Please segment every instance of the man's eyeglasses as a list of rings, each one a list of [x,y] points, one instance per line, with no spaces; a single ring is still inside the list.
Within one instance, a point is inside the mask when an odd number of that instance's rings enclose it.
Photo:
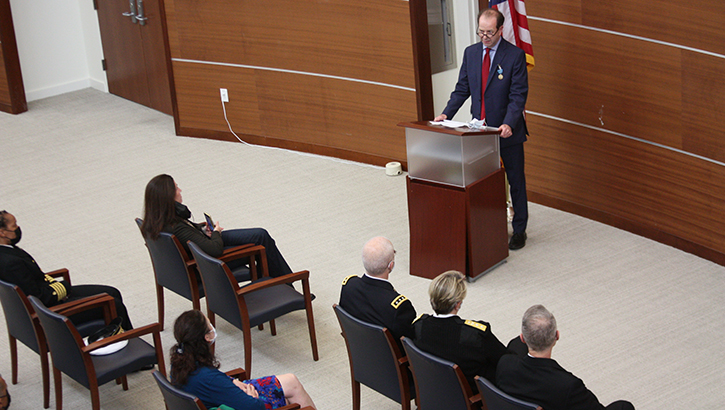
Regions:
[[[493,36],[499,31],[499,28],[497,28],[497,29],[493,31],[489,30],[485,31],[479,29],[478,31],[477,29],[477,35],[481,37],[491,38]]]

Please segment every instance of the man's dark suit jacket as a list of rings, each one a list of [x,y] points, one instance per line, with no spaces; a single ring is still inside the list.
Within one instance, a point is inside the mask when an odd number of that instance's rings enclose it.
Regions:
[[[349,313],[360,320],[388,328],[395,339],[400,345],[400,337],[405,336],[409,338],[414,338],[414,332],[412,323],[416,317],[416,313],[412,304],[407,298],[396,291],[390,282],[371,278],[365,275],[361,277],[353,275],[344,279],[340,297],[339,305]]]
[[[520,143],[526,141],[527,130],[523,114],[528,92],[528,74],[527,70],[525,52],[502,38],[500,41],[491,66],[485,92],[486,119],[487,125],[495,127],[506,124],[511,127],[513,134],[508,138],[500,138],[501,148]],[[481,110],[481,84],[483,49],[482,42],[466,47],[457,83],[443,112],[450,120],[454,117],[458,110],[467,98],[471,97],[471,114],[473,118],[479,118]],[[498,67],[501,67],[503,79],[499,79]]]
[[[496,384],[503,391],[517,398],[539,405],[545,410],[601,410],[605,408],[591,391],[587,389],[583,381],[560,366],[555,360],[547,358],[534,358],[530,356],[506,355],[499,360],[496,376]],[[619,401],[611,404],[607,409],[634,409],[630,402]]]

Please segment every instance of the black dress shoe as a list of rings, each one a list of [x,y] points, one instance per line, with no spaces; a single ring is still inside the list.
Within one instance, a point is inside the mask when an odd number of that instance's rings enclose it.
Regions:
[[[140,370],[137,371],[145,371],[152,370],[156,367],[155,366],[154,364],[147,364],[149,365],[145,365],[138,369]]]
[[[520,249],[524,247],[526,243],[527,236],[525,232],[521,232],[523,233],[514,233],[511,238],[508,246],[510,250],[516,250]]]

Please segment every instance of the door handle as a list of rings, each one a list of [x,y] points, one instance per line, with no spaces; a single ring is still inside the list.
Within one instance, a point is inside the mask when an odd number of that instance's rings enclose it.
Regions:
[[[137,22],[136,9],[136,5],[133,0],[129,0],[129,12],[125,12],[121,14],[126,17],[131,17],[131,21],[132,23],[136,23]]]
[[[135,17],[138,21],[140,25],[145,25],[146,20],[148,20],[148,18],[144,16],[143,0],[137,0],[137,4],[136,7],[137,13]],[[132,1],[134,0],[129,0]]]

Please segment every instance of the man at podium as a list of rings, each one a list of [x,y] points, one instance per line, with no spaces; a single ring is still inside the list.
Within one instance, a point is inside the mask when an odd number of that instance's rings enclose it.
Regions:
[[[510,186],[510,192],[514,210],[514,217],[512,222],[513,234],[509,242],[509,249],[516,250],[524,247],[527,239],[526,232],[528,213],[525,176],[524,171],[524,153],[523,144],[526,140],[528,132],[523,114],[528,92],[528,79],[525,52],[502,38],[504,17],[498,10],[486,9],[479,14],[477,33],[482,42],[466,47],[457,83],[442,114],[436,117],[434,121],[441,121],[453,117],[464,102],[471,96],[471,113],[473,118],[485,119],[488,126],[497,127],[500,133],[500,151]]]

